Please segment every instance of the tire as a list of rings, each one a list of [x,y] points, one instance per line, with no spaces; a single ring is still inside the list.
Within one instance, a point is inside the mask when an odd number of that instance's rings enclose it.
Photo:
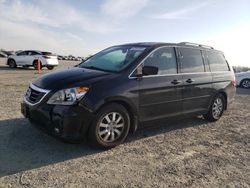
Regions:
[[[130,126],[130,117],[128,112],[123,106],[118,104],[113,103],[105,106],[97,113],[94,119],[94,120],[90,126],[88,133],[88,140],[91,144],[95,146],[103,149],[107,149],[112,148],[122,143],[126,138],[128,134]]]
[[[53,70],[54,68],[54,66],[47,66],[48,71],[49,70]]]
[[[16,68],[17,67],[16,63],[14,59],[10,59],[8,63],[9,67],[12,68]]]
[[[209,110],[207,114],[203,115],[204,118],[209,121],[212,122],[219,120],[223,113],[225,108],[226,103],[226,99],[225,98],[222,94],[219,94],[215,96]]]
[[[243,79],[241,82],[240,86],[243,88],[250,88],[250,79]]]

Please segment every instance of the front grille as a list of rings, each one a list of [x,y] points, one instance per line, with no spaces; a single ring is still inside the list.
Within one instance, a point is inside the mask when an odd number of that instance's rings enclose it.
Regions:
[[[38,91],[33,88],[29,87],[25,95],[26,100],[31,103],[34,104],[39,103],[41,100],[46,94],[46,92],[44,92]]]

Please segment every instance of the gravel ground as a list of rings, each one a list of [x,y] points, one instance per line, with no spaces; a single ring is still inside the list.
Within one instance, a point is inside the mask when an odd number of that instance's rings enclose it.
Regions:
[[[23,118],[20,112],[20,104],[22,97],[30,82],[39,76],[34,69],[10,69],[4,65],[4,60],[0,58],[0,160],[0,187],[116,187],[250,187],[250,90],[238,89],[235,103],[218,122],[209,123],[201,118],[188,119],[160,125],[156,128],[147,128],[129,136],[126,143],[107,151],[102,151],[91,148],[85,143],[72,145],[64,143],[41,132],[29,124],[27,120]],[[66,68],[72,66],[78,62],[60,62],[60,66],[55,69]],[[42,70],[42,74],[51,72],[47,70]]]

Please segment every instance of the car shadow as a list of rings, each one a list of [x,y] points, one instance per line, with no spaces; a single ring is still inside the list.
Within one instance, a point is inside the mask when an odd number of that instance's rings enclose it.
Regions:
[[[18,119],[0,120],[0,177],[13,174],[24,171],[64,161],[71,159],[93,154],[102,151],[100,150],[94,149],[89,146],[85,143],[79,144],[68,144],[50,136],[44,133],[31,125],[27,119],[22,118]]]
[[[5,70],[3,71],[8,70],[25,70],[23,71],[28,70],[34,70],[32,71],[36,70],[32,67],[19,67],[11,68],[7,66],[0,66],[0,70]]]
[[[236,91],[236,94],[239,95],[250,95],[250,89],[248,88],[242,88],[238,87]]]
[[[180,129],[185,129],[191,127],[201,126],[208,123],[202,116],[200,116],[198,117],[184,118],[161,121],[162,122],[153,122],[144,127],[139,129],[133,134],[128,136],[127,142],[131,142],[135,140],[138,140],[144,138],[153,136],[164,133],[169,132]]]
[[[27,119],[20,118],[16,119],[1,120],[0,123],[0,177],[6,176],[20,172],[37,168],[77,158],[95,154],[104,151],[90,146],[85,142],[80,144],[69,144],[48,135],[31,125]],[[132,142],[136,140],[179,129],[184,129],[190,127],[199,126],[207,122],[200,118],[192,118],[194,119],[185,120],[185,124],[183,121],[173,121],[166,124],[167,123],[162,123],[154,124],[154,127],[149,127],[138,130],[135,134],[130,134],[126,142]]]

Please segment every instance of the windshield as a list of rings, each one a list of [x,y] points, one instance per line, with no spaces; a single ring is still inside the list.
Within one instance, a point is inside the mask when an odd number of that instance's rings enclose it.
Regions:
[[[138,56],[142,54],[142,53],[145,49],[145,47],[124,46],[118,46],[116,47],[112,47],[102,51],[93,56],[88,59],[83,63],[82,63],[77,66],[81,68],[85,68],[96,69],[106,71],[117,72],[121,71],[134,61]]]

